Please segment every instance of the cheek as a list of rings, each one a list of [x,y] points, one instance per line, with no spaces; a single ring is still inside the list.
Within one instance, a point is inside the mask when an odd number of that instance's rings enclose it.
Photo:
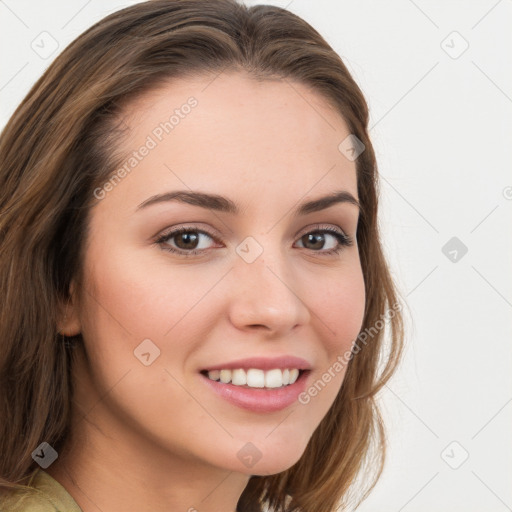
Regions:
[[[97,256],[95,261],[101,261],[101,265],[92,268],[89,274],[91,286],[86,298],[86,313],[84,321],[97,331],[99,327],[121,331],[135,343],[138,339],[150,338],[163,339],[180,321],[200,299],[204,291],[192,274],[188,275],[186,271],[179,267],[149,265],[141,258],[124,259],[112,252],[101,256]],[[206,290],[208,285],[203,283]]]
[[[160,267],[143,265],[133,259],[122,259],[113,251],[107,255],[97,252],[90,258],[102,264],[89,266],[82,315],[82,331],[88,356],[92,362],[90,369],[92,379],[104,397],[103,403],[112,411],[130,421],[139,428],[160,436],[159,442],[167,442],[171,430],[177,451],[180,444],[187,446],[200,438],[201,424],[208,423],[209,419],[179,383],[183,381],[183,369],[189,356],[197,347],[195,340],[205,339],[199,332],[205,322],[203,314],[199,323],[197,315],[202,313],[200,299],[207,292],[206,284],[198,278],[187,279],[183,268]],[[149,353],[148,365],[144,364],[144,353]],[[191,422],[189,418],[194,418],[198,423]],[[212,276],[210,288],[215,281]]]
[[[340,273],[338,278],[326,280],[324,286],[319,288],[316,297],[311,299],[315,304],[312,309],[317,313],[319,322],[324,324],[324,330],[327,334],[324,339],[325,348],[330,360],[351,347],[362,326],[365,307],[365,287],[364,280],[360,266],[355,266],[349,271]]]
[[[336,279],[327,279],[323,286],[317,286],[318,293],[310,295],[312,310],[317,313],[316,324],[323,333],[322,341],[324,357],[320,359],[317,367],[304,393],[300,396],[298,401],[308,412],[308,418],[312,426],[327,413],[342,386],[353,346],[362,326],[365,307],[365,289],[364,280],[360,266],[354,266],[344,272],[339,272]]]
[[[218,319],[217,304],[208,293],[218,281],[218,272],[200,272],[191,266],[158,264],[150,265],[142,258],[125,258],[114,250],[107,252],[91,251],[87,291],[84,295],[84,308],[82,314],[82,331],[89,355],[95,360],[108,380],[117,378],[130,368],[135,372],[153,370],[145,373],[153,379],[166,368],[174,374],[184,372],[190,356],[207,336],[209,328]],[[143,353],[150,356],[144,356],[149,366],[144,366]]]

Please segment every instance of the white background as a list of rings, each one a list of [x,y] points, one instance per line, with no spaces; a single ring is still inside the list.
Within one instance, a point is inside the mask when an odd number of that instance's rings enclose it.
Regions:
[[[268,2],[287,8],[309,21],[342,57],[366,95],[371,109],[371,136],[376,149],[382,182],[380,218],[386,250],[399,288],[408,305],[407,350],[402,367],[381,395],[388,428],[389,455],[384,474],[370,497],[358,510],[362,512],[438,511],[497,512],[512,510],[512,366],[511,362],[512,258],[512,68],[509,56],[512,45],[512,0],[446,1],[379,0],[322,1],[288,0]],[[88,0],[52,1],[0,0],[0,126],[4,125],[29,88],[64,47],[88,27],[112,11],[137,2]],[[41,58],[31,46],[43,46],[40,33],[47,31],[59,46],[48,58]],[[444,249],[453,262],[441,250],[453,236],[459,245]],[[51,50],[51,39],[46,39],[46,51]],[[460,244],[467,246],[467,253],[462,255]]]

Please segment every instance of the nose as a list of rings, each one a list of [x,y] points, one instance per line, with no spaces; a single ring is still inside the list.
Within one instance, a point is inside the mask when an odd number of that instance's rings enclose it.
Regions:
[[[229,313],[232,324],[240,330],[259,329],[266,331],[270,335],[281,337],[298,326],[305,325],[310,319],[309,307],[306,302],[307,296],[304,291],[299,288],[300,280],[284,256],[272,258],[264,257],[266,251],[251,264],[238,257],[232,273],[232,291],[229,303]]]

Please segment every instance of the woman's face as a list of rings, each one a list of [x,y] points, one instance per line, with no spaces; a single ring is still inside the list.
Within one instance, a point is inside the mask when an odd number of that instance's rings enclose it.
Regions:
[[[346,201],[298,212],[303,204],[342,191],[357,199],[356,164],[337,148],[350,134],[344,121],[316,94],[299,84],[282,80],[258,82],[237,73],[174,82],[140,98],[127,109],[124,121],[130,130],[119,149],[126,154],[124,170],[94,194],[99,199],[90,213],[90,229],[84,264],[85,284],[75,311],[85,343],[88,363],[77,386],[90,391],[80,394],[83,408],[94,409],[87,417],[120,443],[152,447],[161,455],[247,474],[274,474],[294,465],[339,392],[345,371],[334,364],[351,348],[362,326],[365,296],[356,236],[358,206]],[[354,243],[346,246],[324,228],[349,237]],[[215,199],[186,199],[185,194],[209,194]],[[307,390],[320,379],[315,397]],[[174,235],[170,232],[187,227],[188,233]],[[294,384],[283,385],[297,373],[301,370]],[[179,190],[184,195],[169,198]]]

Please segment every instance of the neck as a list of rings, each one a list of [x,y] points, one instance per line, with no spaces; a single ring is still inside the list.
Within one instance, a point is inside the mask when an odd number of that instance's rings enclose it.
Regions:
[[[66,489],[84,512],[126,512],[126,510],[150,510],[154,512],[165,512],[172,510],[187,512],[236,512],[236,505],[249,480],[249,476],[205,465],[197,461],[162,453],[161,447],[158,454],[151,447],[119,442],[119,438],[106,437],[97,432],[93,442],[90,435],[86,437],[87,442],[79,441],[62,451],[57,459],[46,471]],[[77,440],[85,438],[77,435]]]
[[[236,512],[236,505],[249,480],[249,475],[217,467],[177,446],[166,446],[160,441],[150,438],[135,424],[112,412],[112,408],[87,377],[84,366],[79,365],[77,379],[80,384],[76,389],[73,402],[71,435],[61,450],[57,459],[46,471],[66,489],[84,512],[125,512],[129,510],[150,510],[154,512],[182,511],[187,512]]]

